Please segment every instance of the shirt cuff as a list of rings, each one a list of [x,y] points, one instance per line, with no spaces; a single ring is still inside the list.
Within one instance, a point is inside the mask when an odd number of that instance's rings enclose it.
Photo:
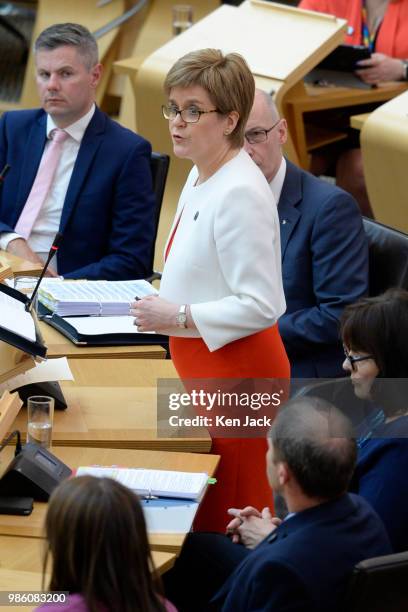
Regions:
[[[13,240],[15,239],[22,238],[22,236],[18,235],[18,234],[10,232],[4,232],[0,234],[0,249],[6,251],[9,243]]]

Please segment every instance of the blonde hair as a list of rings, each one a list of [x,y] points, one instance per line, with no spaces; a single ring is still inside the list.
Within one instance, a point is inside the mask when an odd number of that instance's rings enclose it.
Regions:
[[[165,92],[168,96],[171,89],[175,87],[186,88],[192,86],[201,86],[208,94],[214,105],[221,114],[226,115],[234,110],[240,115],[235,129],[227,137],[233,147],[243,147],[245,127],[254,101],[255,84],[253,76],[244,58],[236,53],[223,54],[220,50],[208,48],[191,52],[183,56],[170,68],[164,83]]]

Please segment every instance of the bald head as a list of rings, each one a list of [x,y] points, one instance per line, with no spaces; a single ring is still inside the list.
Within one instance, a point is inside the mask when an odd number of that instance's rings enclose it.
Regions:
[[[246,138],[244,147],[247,152],[262,171],[268,181],[271,182],[279,169],[282,159],[282,145],[287,141],[287,125],[285,120],[280,118],[276,107],[270,95],[261,90],[257,89],[255,93],[254,102],[246,127],[245,133],[250,137],[258,138],[261,131],[267,132],[266,139],[262,142],[255,142],[249,143]]]
[[[273,459],[268,466],[268,472],[271,476],[271,485],[273,481],[276,463],[285,462],[304,494],[311,498],[324,499],[334,499],[346,491],[354,469],[356,458],[356,445],[351,424],[333,405],[319,398],[313,397],[303,397],[289,401],[283,406],[274,422],[269,435]]]

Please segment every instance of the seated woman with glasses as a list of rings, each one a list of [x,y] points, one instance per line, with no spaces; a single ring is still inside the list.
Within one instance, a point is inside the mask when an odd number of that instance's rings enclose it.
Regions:
[[[191,160],[194,164],[181,195],[165,253],[165,262],[159,297],[147,297],[133,304],[133,311],[139,330],[169,333],[171,356],[181,379],[206,379],[206,386],[217,391],[221,379],[288,378],[290,373],[288,359],[278,331],[277,321],[286,309],[282,283],[279,226],[276,204],[263,174],[243,149],[245,126],[253,103],[255,87],[254,79],[244,59],[236,53],[224,55],[217,49],[205,49],[189,53],[176,62],[167,75],[164,85],[168,100],[162,111],[168,120],[175,156]],[[225,530],[227,509],[255,496],[262,507],[270,505],[271,497],[264,471],[265,441],[261,431],[258,439],[213,439],[212,452],[222,455],[215,485],[207,494],[197,525],[203,530]]]
[[[349,487],[350,492],[359,494],[368,501],[383,521],[395,552],[408,550],[408,489],[407,485],[408,459],[408,292],[400,289],[391,289],[377,297],[365,298],[345,308],[342,320],[342,335],[346,357],[342,368],[349,372],[357,401],[348,395],[348,384],[339,379],[304,387],[303,395],[316,396],[329,399],[356,422],[362,419],[358,417],[362,402],[368,415],[355,429],[358,446],[358,454],[356,468]],[[253,506],[250,498],[240,507],[242,515],[258,517],[250,527],[248,533],[249,537],[264,537],[277,523],[277,517],[265,516],[259,506]],[[285,502],[277,496],[275,507],[279,514],[278,522],[289,513]],[[234,534],[242,522],[242,518],[233,518],[226,528]]]
[[[356,396],[371,403],[372,407],[369,415],[358,428],[358,440],[359,452],[357,465],[350,489],[366,498],[381,517],[386,527],[395,552],[408,550],[408,489],[407,485],[408,459],[408,292],[400,289],[390,289],[381,296],[363,299],[345,309],[342,319],[342,335],[346,356],[343,366],[349,372]]]
[[[46,603],[37,608],[38,612],[169,612],[178,612],[174,606],[158,594],[161,589],[151,556],[142,507],[137,496],[130,489],[111,479],[82,476],[66,480],[57,487],[50,498],[45,523],[47,547],[45,552],[43,566],[43,587],[47,586],[47,590],[55,592],[69,592],[66,600],[55,603]],[[52,565],[50,585],[44,585],[44,579],[50,555]]]

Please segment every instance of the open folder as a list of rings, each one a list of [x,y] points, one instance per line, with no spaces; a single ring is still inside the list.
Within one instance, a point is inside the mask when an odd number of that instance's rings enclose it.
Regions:
[[[173,498],[196,501],[200,500],[208,482],[208,474],[203,472],[186,472],[155,469],[129,468],[90,466],[88,467],[79,467],[76,472],[77,476],[87,475],[111,478],[126,486],[138,494],[149,499],[153,496]]]
[[[151,332],[140,332],[134,324],[134,318],[129,315],[130,305],[136,299],[149,295],[157,294],[156,289],[149,283],[143,280],[133,281],[65,281],[53,279],[44,279],[40,294],[39,314],[44,321],[64,335],[76,345],[99,346],[138,345],[167,345],[169,337]]]
[[[134,324],[134,318],[129,316],[115,316],[95,317],[89,316],[67,317],[62,317],[46,309],[43,305],[39,305],[39,311],[41,319],[61,333],[76,345],[99,346],[142,345],[158,345],[167,344],[168,340],[168,336],[151,332],[139,332],[137,328]]]
[[[43,342],[34,318],[31,313],[25,310],[25,305],[28,299],[27,296],[12,288],[0,283],[0,340],[30,355],[34,356],[45,357],[47,349]]]

